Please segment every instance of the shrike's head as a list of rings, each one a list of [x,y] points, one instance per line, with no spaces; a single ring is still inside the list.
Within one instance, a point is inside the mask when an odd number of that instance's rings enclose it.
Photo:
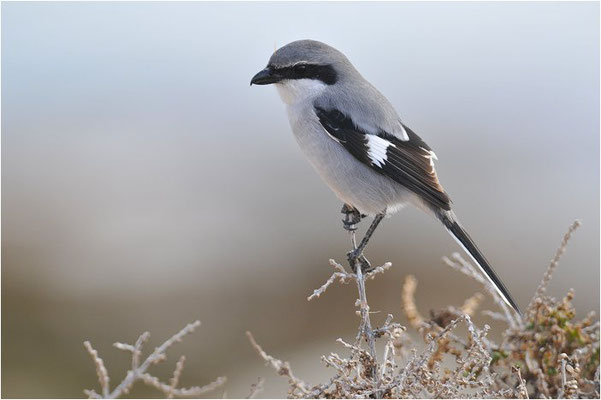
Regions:
[[[288,44],[276,51],[271,57],[266,68],[255,75],[251,80],[251,84],[262,85],[275,84],[284,102],[290,104],[316,97],[329,87],[336,84],[354,70],[348,59],[339,51],[321,42],[310,40],[300,40]]]

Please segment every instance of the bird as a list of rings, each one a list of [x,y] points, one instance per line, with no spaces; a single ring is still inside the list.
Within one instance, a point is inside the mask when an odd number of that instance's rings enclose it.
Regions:
[[[348,254],[349,262],[360,260],[360,269],[372,267],[362,253],[369,240],[384,217],[393,215],[407,205],[414,206],[437,218],[488,279],[503,301],[520,314],[519,307],[503,283],[462,225],[451,207],[451,200],[439,181],[435,168],[436,154],[416,133],[403,122],[393,106],[382,93],[366,80],[343,53],[331,46],[316,40],[296,40],[278,49],[270,57],[266,67],[252,77],[250,85],[275,85],[281,99],[285,104],[293,135],[308,161],[334,193],[344,204],[342,211],[346,216],[343,221],[346,230],[353,230],[361,218],[369,216],[374,218],[360,244]]]

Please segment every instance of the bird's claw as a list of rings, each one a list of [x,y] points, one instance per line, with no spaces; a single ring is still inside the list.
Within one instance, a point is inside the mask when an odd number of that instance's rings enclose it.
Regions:
[[[342,220],[344,229],[350,232],[354,232],[357,228],[356,226],[361,220],[362,216],[359,211],[351,206],[344,204],[343,209],[342,207],[341,213],[345,214],[345,218]]]
[[[373,268],[370,263],[362,253],[359,253],[358,249],[353,250],[347,253],[347,258],[351,268],[354,273],[358,272],[357,271],[357,266],[360,265],[361,270],[364,274],[369,272],[373,270]]]

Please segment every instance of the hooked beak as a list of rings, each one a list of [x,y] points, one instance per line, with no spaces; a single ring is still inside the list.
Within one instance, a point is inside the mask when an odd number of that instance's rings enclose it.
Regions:
[[[276,83],[283,79],[278,73],[273,71],[269,66],[261,71],[256,74],[251,80],[250,85],[256,84],[257,85],[266,85]]]

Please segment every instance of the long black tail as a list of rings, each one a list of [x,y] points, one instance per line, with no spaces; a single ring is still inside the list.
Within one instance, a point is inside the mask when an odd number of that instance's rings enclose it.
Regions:
[[[519,308],[507,289],[469,235],[461,226],[452,211],[441,210],[436,213],[438,217],[447,229],[473,260],[480,269],[491,282],[499,294],[501,298],[517,312],[521,314]]]

